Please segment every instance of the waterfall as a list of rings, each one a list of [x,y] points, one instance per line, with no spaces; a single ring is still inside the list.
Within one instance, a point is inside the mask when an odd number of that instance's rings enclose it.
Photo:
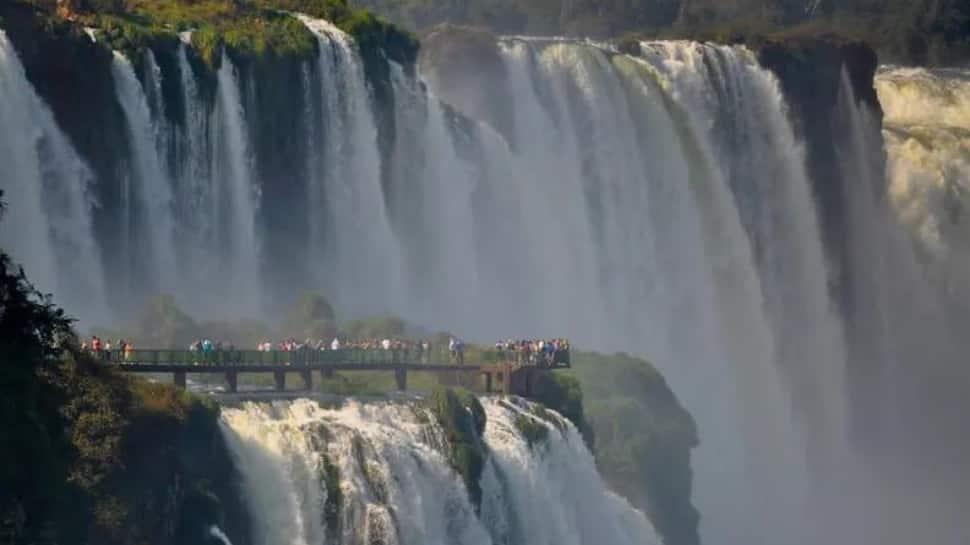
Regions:
[[[93,176],[56,124],[52,113],[31,88],[18,57],[5,33],[0,31],[0,119],[0,162],[3,166],[0,183],[7,207],[0,232],[0,241],[18,265],[22,265],[35,286],[46,293],[57,293],[59,302],[71,313],[90,323],[106,320],[104,273],[92,227],[94,205],[87,190]]]
[[[399,248],[389,222],[381,179],[381,153],[372,101],[366,85],[363,66],[355,45],[347,35],[327,21],[298,16],[317,37],[320,48],[317,71],[320,88],[320,133],[324,139],[320,151],[324,165],[316,180],[310,180],[313,194],[324,198],[317,204],[325,209],[324,222],[315,226],[310,239],[320,247],[313,248],[327,272],[318,274],[332,289],[336,302],[363,312],[377,312],[399,307],[393,302],[400,293],[399,271],[400,267]]]
[[[344,319],[391,312],[432,331],[445,328],[474,340],[568,335],[577,347],[640,354],[654,360],[697,421],[702,441],[695,458],[695,494],[705,543],[782,545],[832,541],[903,543],[931,535],[952,543],[967,497],[957,486],[970,444],[960,433],[968,382],[961,334],[970,322],[966,225],[970,80],[965,71],[883,69],[877,81],[887,121],[857,101],[844,74],[832,133],[847,225],[836,250],[825,247],[803,148],[777,82],[745,47],[683,42],[644,42],[634,56],[592,42],[508,37],[498,39],[493,70],[433,75],[388,61],[388,79],[374,82],[354,40],[326,21],[298,16],[318,40],[318,55],[299,66],[300,119],[292,128],[307,179],[293,184],[307,199],[306,233],[278,233],[260,212],[303,214],[264,199],[254,132],[260,93],[270,90],[252,67],[222,54],[217,72],[205,74],[188,42],[173,52],[146,52],[142,83],[122,55],[115,56],[112,71],[130,138],[118,210],[100,210],[88,196],[87,185],[98,184],[33,91],[9,43],[0,39],[0,158],[7,167],[2,186],[11,205],[1,238],[41,287],[54,291],[73,310],[103,299],[100,252],[118,251],[159,278],[132,291],[166,288],[208,314],[256,314],[266,295],[319,291],[331,298]],[[519,521],[505,507],[518,503],[520,515],[540,497],[572,499],[573,490],[547,488],[535,475],[571,468],[561,479],[599,490],[584,453],[569,435],[554,435],[544,457],[523,449],[506,408],[486,402],[491,422],[485,438],[492,452],[481,519],[410,409],[353,405],[333,412],[304,402],[227,411],[227,432],[249,473],[263,542],[319,542],[333,537],[319,514],[330,493],[311,477],[335,463],[352,500],[340,514],[345,541],[413,542],[422,534],[453,542],[500,542],[510,531],[545,540],[536,520],[555,520],[570,531],[548,538],[568,542],[594,531],[620,543],[636,517],[609,495],[581,515],[568,501]],[[266,240],[291,242],[310,264],[307,284],[268,287],[268,278],[284,277],[260,246]],[[95,213],[114,213],[129,232],[121,248],[101,248],[90,227]],[[463,97],[475,120],[448,104],[448,89],[490,89],[494,97]],[[182,109],[162,93],[179,88]],[[887,522],[872,530],[862,522],[876,517]]]
[[[970,205],[970,120],[970,72],[963,70],[938,70],[885,68],[877,75],[876,86],[885,115],[883,132],[888,155],[889,189],[891,201],[907,230],[914,234],[920,260],[927,265],[936,282],[944,287],[952,304],[965,321],[970,314],[970,297],[965,280],[970,271],[970,246],[964,212]]]
[[[902,187],[931,192],[936,189],[914,169],[905,168],[914,157],[901,143],[908,131],[947,132],[946,124],[937,124],[942,118],[960,124],[960,116],[939,115],[934,106],[914,119],[913,96],[903,99],[916,88],[923,98],[935,96],[933,82],[900,82],[906,76],[893,72],[880,76],[879,95],[887,99],[886,147],[884,151],[876,115],[854,97],[847,75],[843,74],[838,117],[845,125],[833,128],[842,137],[840,167],[847,179],[856,181],[843,189],[850,222],[847,231],[851,294],[847,319],[852,357],[848,372],[854,446],[860,457],[839,490],[852,490],[851,509],[841,494],[829,494],[830,519],[852,529],[841,517],[883,517],[888,513],[907,513],[905,520],[889,519],[879,527],[865,531],[857,528],[858,538],[896,544],[925,539],[941,542],[960,541],[968,527],[957,507],[970,501],[965,487],[957,484],[964,473],[970,442],[951,431],[962,427],[967,408],[965,393],[970,381],[964,362],[966,318],[950,305],[953,294],[933,276],[939,265],[920,258],[921,236],[898,197]],[[962,109],[959,92],[945,94],[938,106]],[[888,153],[890,180],[883,179],[881,165]],[[932,198],[916,206],[932,212]],[[920,145],[935,147],[935,140],[926,137]],[[943,85],[960,87],[959,79]]]
[[[118,101],[126,116],[129,140],[132,150],[132,168],[129,178],[135,182],[129,186],[125,201],[136,204],[133,209],[135,230],[124,243],[131,253],[127,257],[146,269],[151,278],[147,285],[163,291],[173,290],[176,286],[175,278],[177,261],[175,252],[172,187],[158,154],[155,126],[144,91],[129,60],[119,52],[114,52],[112,71],[118,95]]]
[[[445,435],[432,414],[421,406],[399,403],[353,404],[329,410],[308,399],[268,404],[245,403],[241,408],[223,410],[223,432],[240,468],[253,519],[253,538],[256,545],[276,543],[313,544],[323,543],[454,544],[529,543],[566,543],[655,544],[659,542],[645,517],[606,490],[577,431],[556,415],[537,421],[549,431],[545,443],[530,446],[513,423],[520,414],[532,419],[531,409],[495,399],[482,399],[488,418],[482,447],[489,455],[481,480],[484,493],[479,517],[461,479],[447,463]]]
[[[213,280],[223,286],[215,292],[220,304],[235,308],[235,312],[251,314],[258,311],[261,304],[259,246],[256,228],[256,209],[258,186],[253,178],[253,166],[245,115],[240,97],[240,82],[230,58],[223,54],[217,76],[218,86],[210,138],[214,149],[211,156],[212,188],[211,208],[203,212],[211,215],[210,221],[215,231],[209,246],[204,250],[221,258]]]

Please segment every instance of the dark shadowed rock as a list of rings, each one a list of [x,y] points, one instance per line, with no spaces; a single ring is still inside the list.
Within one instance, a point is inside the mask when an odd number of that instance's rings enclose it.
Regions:
[[[439,25],[422,36],[422,46],[419,62],[422,72],[443,100],[471,118],[487,122],[508,139],[514,132],[511,112],[506,106],[511,100],[510,91],[503,85],[497,87],[496,82],[507,82],[506,68],[501,56],[496,36],[489,31],[476,28],[450,25]]]

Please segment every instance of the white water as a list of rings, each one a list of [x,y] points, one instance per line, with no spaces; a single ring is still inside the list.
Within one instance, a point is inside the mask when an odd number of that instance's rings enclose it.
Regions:
[[[119,102],[125,114],[132,156],[130,193],[124,197],[124,201],[135,208],[130,213],[136,218],[135,229],[123,243],[131,252],[127,259],[134,258],[152,277],[148,284],[160,291],[169,291],[175,288],[176,260],[174,237],[173,201],[172,189],[159,158],[156,143],[157,132],[152,121],[151,111],[141,84],[137,78],[130,61],[119,52],[114,52],[112,71]]]
[[[240,84],[233,63],[224,53],[217,76],[218,86],[210,136],[212,147],[211,163],[212,183],[209,214],[215,234],[206,250],[222,258],[212,280],[222,287],[215,294],[222,303],[239,314],[249,315],[261,307],[261,295],[259,249],[256,227],[258,188],[253,177],[254,167],[240,94]]]
[[[879,73],[876,82],[879,98],[885,112],[884,135],[888,155],[889,191],[895,209],[910,232],[914,234],[921,260],[926,264],[938,283],[944,286],[953,303],[963,315],[967,316],[970,285],[966,280],[970,271],[970,227],[965,214],[970,206],[970,72],[957,70],[892,69],[887,67]]]
[[[886,97],[890,184],[887,194],[882,177],[882,140],[875,117],[855,101],[845,81],[833,138],[838,143],[847,222],[845,271],[828,271],[804,160],[776,83],[746,49],[683,42],[643,44],[643,59],[619,55],[589,43],[508,38],[498,44],[506,77],[485,86],[507,89],[513,101],[476,109],[505,108],[513,126],[502,136],[481,122],[456,119],[420,81],[392,63],[394,148],[381,150],[377,130],[380,117],[352,41],[329,23],[302,18],[318,38],[323,55],[304,69],[299,91],[308,124],[297,128],[311,144],[304,187],[311,211],[306,236],[312,282],[306,287],[327,293],[345,317],[393,311],[430,328],[447,328],[473,338],[568,335],[577,345],[607,351],[624,350],[653,358],[698,422],[702,444],[695,456],[696,495],[705,543],[784,545],[834,541],[904,543],[928,536],[947,544],[963,528],[958,507],[967,503],[959,490],[962,408],[967,374],[961,371],[967,310],[960,215],[965,196],[963,99],[961,78],[901,72],[880,75],[880,94]],[[176,202],[179,255],[189,255],[178,293],[208,311],[253,314],[262,306],[261,268],[277,266],[260,260],[259,188],[237,69],[224,57],[213,105],[206,104],[183,47],[178,60],[187,121],[175,138],[177,168],[170,175]],[[35,183],[17,185],[33,214],[8,220],[33,232],[42,232],[45,205]],[[285,512],[278,524],[290,536],[315,542],[323,530],[318,518]],[[41,239],[25,248],[44,282],[54,281],[52,252]],[[290,502],[298,511],[320,499],[298,482],[268,502]],[[829,275],[848,281],[850,295],[840,316],[828,292]],[[356,514],[375,532],[393,523],[386,505]],[[36,127],[29,107],[5,112],[15,127]],[[136,167],[144,149],[161,149],[164,132],[155,132],[153,145],[132,143]],[[19,180],[37,179],[30,162],[15,163]],[[12,79],[16,97],[33,96],[22,77]],[[465,521],[461,539],[478,540],[474,523]],[[498,514],[486,524],[489,536],[503,524]],[[446,476],[434,474],[432,482],[454,492]],[[155,102],[129,95],[131,104]]]
[[[35,94],[26,78],[23,67],[5,33],[0,32],[0,126],[11,130],[0,130],[0,185],[7,208],[0,229],[0,243],[25,270],[33,284],[44,293],[58,293],[58,302],[73,315],[82,315],[88,323],[106,319],[104,281],[99,249],[95,241],[92,226],[93,203],[88,193],[92,175],[55,123],[52,113]]]
[[[932,155],[948,152],[945,135],[951,122],[958,125],[966,121],[958,115],[969,95],[960,96],[960,78],[932,80],[927,73],[895,71],[882,74],[877,82],[881,100],[885,98],[887,123],[884,132],[889,170],[888,182],[881,177],[882,141],[873,113],[854,100],[848,80],[844,75],[840,111],[846,123],[836,133],[848,135],[842,148],[842,170],[859,183],[847,185],[844,197],[851,221],[847,229],[854,299],[850,302],[852,330],[852,365],[849,370],[855,446],[865,457],[856,462],[858,470],[848,474],[861,483],[844,482],[840,488],[855,488],[853,505],[863,505],[868,517],[879,516],[883,523],[873,528],[855,528],[859,539],[896,544],[918,541],[961,542],[970,534],[970,529],[958,506],[968,504],[970,496],[962,483],[970,445],[963,435],[952,433],[964,425],[967,406],[965,393],[970,384],[970,373],[965,366],[966,294],[945,281],[948,267],[959,262],[959,249],[927,259],[925,235],[915,218],[928,219],[938,212],[932,194],[940,189],[934,177],[921,175],[943,167]],[[914,153],[912,138],[921,138],[927,154]],[[842,501],[829,504],[833,512],[850,513]],[[925,113],[919,114],[917,96],[924,99]],[[950,184],[961,184],[959,174],[948,179]],[[960,169],[959,160],[948,165]],[[953,87],[957,92],[938,91]],[[922,203],[913,193],[922,193]],[[949,107],[950,115],[939,115]]]
[[[315,218],[310,235],[311,250],[317,258],[314,263],[314,274],[328,285],[341,287],[332,291],[335,302],[346,308],[357,306],[359,312],[377,312],[400,306],[393,303],[400,294],[400,249],[389,223],[381,182],[377,127],[361,64],[354,45],[344,33],[328,22],[301,16],[301,20],[318,38],[321,50],[316,75],[322,102],[317,109],[323,142],[319,145],[315,179],[308,180]],[[325,220],[320,220],[317,207],[323,207]]]
[[[254,544],[370,543],[440,545],[511,543],[561,543],[658,544],[656,536],[644,517],[606,490],[578,433],[565,422],[545,423],[549,430],[548,444],[531,449],[512,423],[521,410],[492,399],[483,400],[488,416],[483,447],[492,454],[482,477],[483,497],[481,517],[477,516],[462,481],[446,462],[443,432],[424,408],[400,404],[350,404],[338,409],[323,409],[312,400],[247,405],[223,411],[223,430],[243,477],[253,519]],[[327,460],[338,468],[343,506],[330,526],[325,512],[328,491],[320,476]]]
[[[219,540],[224,545],[233,545],[229,539],[223,531],[217,526],[211,526],[209,529],[209,534]]]

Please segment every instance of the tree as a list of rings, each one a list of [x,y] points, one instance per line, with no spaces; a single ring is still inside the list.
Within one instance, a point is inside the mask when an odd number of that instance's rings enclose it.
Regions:
[[[327,299],[320,294],[308,293],[301,296],[287,315],[285,323],[285,335],[301,339],[307,338],[320,339],[327,339],[333,336],[337,332],[335,311]]]
[[[39,292],[28,282],[21,267],[17,266],[7,254],[0,250],[0,430],[0,518],[0,538],[10,536],[12,542],[29,541],[51,529],[53,513],[66,471],[63,454],[69,447],[63,433],[58,407],[59,394],[43,377],[54,373],[64,346],[70,345],[74,340],[70,320],[50,302],[50,297]],[[5,209],[0,191],[0,217]]]

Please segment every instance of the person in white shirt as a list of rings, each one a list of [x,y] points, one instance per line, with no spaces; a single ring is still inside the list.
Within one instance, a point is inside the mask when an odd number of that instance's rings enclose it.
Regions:
[[[331,345],[331,349],[334,350],[340,350],[341,346],[339,339],[335,337],[332,342]]]
[[[391,349],[391,344],[392,344],[390,339],[384,338],[381,343],[383,350],[388,351]]]

